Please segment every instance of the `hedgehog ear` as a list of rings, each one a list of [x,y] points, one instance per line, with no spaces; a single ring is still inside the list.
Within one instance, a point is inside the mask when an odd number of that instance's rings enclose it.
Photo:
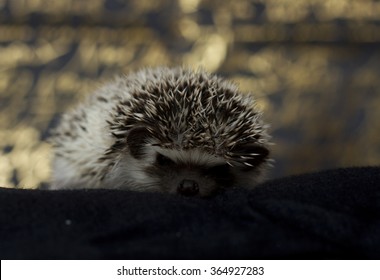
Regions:
[[[143,127],[135,127],[137,128],[132,128],[129,132],[127,136],[127,144],[129,148],[130,153],[133,157],[137,159],[141,159],[144,155],[143,150],[144,146],[147,142],[147,140],[151,135],[147,128]]]
[[[269,155],[269,150],[265,147],[259,144],[255,143],[243,143],[245,144],[240,144],[236,146],[232,149],[232,153],[239,157],[240,156],[253,157],[245,161],[249,164],[253,166],[247,169],[249,169],[254,168],[261,164]]]

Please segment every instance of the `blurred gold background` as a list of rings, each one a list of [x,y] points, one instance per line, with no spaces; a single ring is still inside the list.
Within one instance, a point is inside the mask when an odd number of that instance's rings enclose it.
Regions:
[[[145,66],[168,65],[185,65],[194,68],[201,67],[236,81],[242,90],[253,93],[264,111],[266,120],[271,123],[274,146],[272,156],[277,161],[271,174],[272,178],[336,167],[378,165],[380,160],[380,2],[375,0],[251,0],[163,0],[159,1],[141,0],[0,0],[0,186],[9,187],[34,188],[48,183],[49,174],[50,146],[45,142],[50,127],[58,122],[58,115],[104,81],[122,72],[127,73]]]

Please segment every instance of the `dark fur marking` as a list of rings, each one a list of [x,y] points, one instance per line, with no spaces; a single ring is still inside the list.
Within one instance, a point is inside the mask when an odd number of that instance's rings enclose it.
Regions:
[[[108,103],[108,100],[105,98],[101,96],[99,96],[98,95],[97,100],[101,102]]]
[[[158,153],[156,159],[156,165],[160,166],[158,167],[163,167],[174,166],[175,164],[175,162],[174,162],[170,159],[168,157],[164,156],[163,155]]]
[[[129,148],[131,155],[137,159],[141,159],[143,155],[142,151],[148,137],[150,137],[150,132],[144,127],[137,127],[130,130],[127,136],[127,144]]]

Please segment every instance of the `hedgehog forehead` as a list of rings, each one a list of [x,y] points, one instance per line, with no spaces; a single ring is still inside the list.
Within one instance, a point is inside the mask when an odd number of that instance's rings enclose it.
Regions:
[[[210,154],[201,149],[181,150],[171,149],[167,149],[159,147],[155,147],[155,151],[169,158],[178,164],[185,164],[202,166],[207,167],[211,167],[219,165],[226,164],[226,160],[220,156]]]

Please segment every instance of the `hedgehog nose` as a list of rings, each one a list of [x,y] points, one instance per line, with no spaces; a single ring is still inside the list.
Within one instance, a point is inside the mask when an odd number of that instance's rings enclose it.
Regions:
[[[185,179],[181,181],[178,186],[177,191],[179,194],[187,196],[193,196],[199,193],[199,187],[197,181]]]

